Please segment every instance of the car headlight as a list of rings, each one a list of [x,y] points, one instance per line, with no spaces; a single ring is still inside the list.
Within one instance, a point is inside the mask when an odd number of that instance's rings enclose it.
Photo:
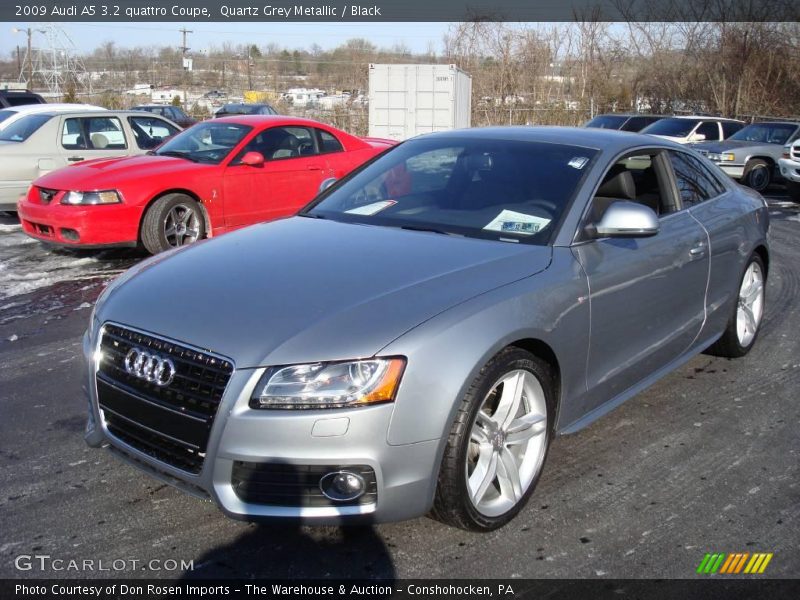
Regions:
[[[113,190],[84,192],[72,191],[67,192],[61,200],[61,204],[74,205],[96,205],[121,203],[122,200],[118,192]]]
[[[710,160],[718,162],[729,162],[735,160],[735,155],[732,153],[709,153],[707,156]]]
[[[259,382],[250,401],[251,408],[264,409],[310,409],[354,407],[393,401],[407,361],[403,358],[374,358],[369,359],[340,362],[304,364],[268,369]]]

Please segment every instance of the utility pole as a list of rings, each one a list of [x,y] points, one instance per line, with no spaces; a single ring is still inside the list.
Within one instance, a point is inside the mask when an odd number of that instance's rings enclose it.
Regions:
[[[32,54],[32,30],[29,26],[26,31],[27,33],[27,47],[28,69],[28,80],[27,87],[32,90],[33,89],[32,80],[33,75]]]
[[[180,48],[182,55],[182,65],[184,88],[184,107],[188,107],[188,92],[186,84],[186,77],[185,71],[187,70],[186,65],[186,54],[190,48],[187,45],[187,34],[194,32],[192,30],[188,30],[184,27],[179,30],[182,35],[182,45]]]

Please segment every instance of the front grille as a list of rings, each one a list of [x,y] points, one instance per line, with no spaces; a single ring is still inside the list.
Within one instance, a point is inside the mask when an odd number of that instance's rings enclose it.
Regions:
[[[796,145],[792,145],[794,146],[791,146],[790,154],[793,159],[800,161],[800,146]]]
[[[364,465],[292,465],[284,463],[261,463],[234,461],[232,473],[232,486],[237,496],[246,503],[285,507],[321,507],[362,505],[375,504],[377,497],[377,486],[375,472],[371,467]],[[320,480],[324,475],[341,470],[346,470],[359,474],[366,482],[366,493],[353,501],[335,502],[323,495],[319,486]]]
[[[37,188],[38,190],[39,198],[42,204],[48,204],[51,202],[58,192],[58,190],[49,189],[43,188]]]
[[[233,364],[223,358],[170,341],[108,323],[103,329],[100,347],[102,358],[98,366],[97,377],[98,398],[108,430],[114,437],[160,461],[192,473],[199,473],[202,468],[211,427],[226,386],[233,371]],[[125,366],[125,357],[133,347],[172,361],[175,368],[174,378],[169,385],[163,387],[129,373]]]

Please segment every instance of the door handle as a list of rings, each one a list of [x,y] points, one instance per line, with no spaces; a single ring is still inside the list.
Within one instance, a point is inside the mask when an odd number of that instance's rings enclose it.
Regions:
[[[70,156],[72,157],[67,157],[67,161],[72,162],[76,162],[84,160],[84,157],[78,156]]]
[[[319,171],[323,170],[323,167],[319,165],[309,165],[305,168],[307,168],[307,170],[314,170]]]
[[[690,255],[694,257],[698,257],[705,253],[706,245],[704,242],[699,242],[693,247],[689,251]]]

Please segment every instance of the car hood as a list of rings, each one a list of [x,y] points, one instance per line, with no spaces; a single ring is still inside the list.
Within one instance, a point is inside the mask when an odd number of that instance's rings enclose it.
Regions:
[[[779,144],[770,144],[755,142],[735,140],[723,140],[725,141],[705,142],[696,143],[691,145],[692,148],[702,152],[714,153],[733,152],[742,149],[758,149],[765,148],[769,151],[782,151],[783,146]]]
[[[67,189],[78,190],[84,187],[88,189],[117,188],[130,181],[140,181],[151,177],[168,176],[172,178],[219,167],[205,163],[196,163],[182,158],[152,155],[138,155],[126,157],[90,160],[57,170],[43,176],[35,181],[35,185],[55,189]]]
[[[113,321],[209,350],[233,359],[237,368],[344,359],[371,356],[410,329],[452,307],[478,295],[548,268],[552,248],[298,217],[257,225],[143,262],[112,285],[98,304],[97,317],[101,322]]]

